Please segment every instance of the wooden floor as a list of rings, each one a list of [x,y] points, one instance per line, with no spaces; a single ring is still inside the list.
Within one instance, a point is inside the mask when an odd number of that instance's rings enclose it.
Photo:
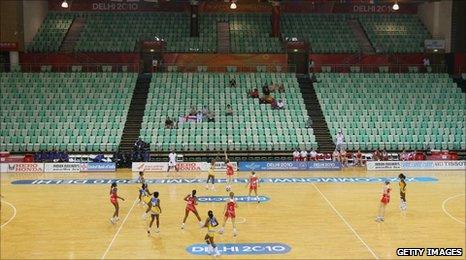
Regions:
[[[225,234],[216,236],[217,243],[283,243],[291,246],[291,251],[281,255],[252,255],[220,256],[227,259],[246,258],[350,258],[354,259],[397,258],[396,249],[400,247],[459,247],[465,249],[465,173],[460,171],[447,172],[418,171],[406,173],[409,176],[428,176],[437,178],[438,182],[419,182],[407,183],[408,212],[406,216],[400,215],[397,183],[393,183],[394,193],[387,210],[385,223],[374,222],[380,197],[382,183],[338,183],[262,184],[259,190],[260,195],[268,196],[270,201],[263,203],[241,203],[237,211],[239,236],[234,238],[231,231],[231,225],[227,225]],[[114,209],[108,200],[109,185],[12,185],[12,181],[21,179],[72,178],[134,178],[130,170],[121,170],[116,173],[66,174],[5,174],[1,175],[1,192],[3,196],[1,212],[1,259],[40,258],[118,259],[137,258],[203,258],[207,256],[190,255],[185,249],[190,245],[203,242],[205,230],[200,230],[194,216],[189,216],[186,230],[180,230],[185,205],[182,198],[193,189],[198,189],[198,196],[226,195],[225,186],[219,183],[216,191],[207,191],[202,184],[171,184],[149,185],[150,190],[159,190],[163,208],[161,219],[161,232],[148,237],[146,233],[147,221],[142,220],[143,208],[134,205],[139,185],[133,184],[119,185],[119,194],[128,200],[121,203],[120,223],[114,226],[108,221]],[[363,169],[348,169],[341,172],[260,172],[258,177],[337,176],[397,176],[399,172],[367,172]],[[220,218],[224,203],[202,203],[197,206],[204,220],[207,210],[212,209]],[[233,191],[238,195],[248,195],[244,184],[234,184]],[[204,178],[206,173],[180,173],[178,177],[189,178]],[[174,178],[165,174],[153,173],[147,178]],[[247,173],[240,173],[238,177],[245,177]]]

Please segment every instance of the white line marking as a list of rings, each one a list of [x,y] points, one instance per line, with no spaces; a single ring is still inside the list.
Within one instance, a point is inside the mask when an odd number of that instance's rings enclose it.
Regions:
[[[465,225],[465,222],[453,216],[446,210],[445,206],[448,201],[454,198],[462,196],[465,196],[465,194],[457,194],[459,195],[455,195],[448,198],[443,201],[442,205],[442,209],[444,212],[446,214],[452,219],[464,225]]]
[[[242,217],[237,217],[236,220],[236,224],[241,224],[246,222],[246,218]]]
[[[108,246],[108,247],[103,255],[101,259],[105,259],[105,258],[114,242],[116,239],[123,226],[130,214],[136,204],[136,203],[138,200],[136,199],[133,203],[133,204],[126,216],[122,222],[120,226],[114,236],[112,240]]]
[[[354,234],[368,250],[373,256],[375,259],[379,259],[379,258],[369,246],[365,242],[354,229],[339,212],[327,198],[313,182],[312,184],[315,188],[329,205],[333,210],[340,218],[346,225]]]
[[[7,201],[6,201],[2,199],[3,202],[7,204],[11,207],[13,208],[13,216],[6,222],[0,226],[0,228],[2,228],[12,221],[15,218],[17,211],[14,205],[13,205]]]

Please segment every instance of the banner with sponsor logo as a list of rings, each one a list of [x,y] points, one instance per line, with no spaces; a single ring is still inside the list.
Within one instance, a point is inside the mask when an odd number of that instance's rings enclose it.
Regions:
[[[55,173],[55,172],[60,173],[79,173],[81,169],[80,163],[44,163],[44,172],[48,172]]]
[[[166,172],[168,168],[168,163],[164,162],[133,162],[132,165],[132,171],[135,172],[143,171],[146,172]]]
[[[83,172],[101,172],[112,171],[116,171],[116,164],[112,162],[113,163],[96,163],[90,162],[92,163],[81,163],[80,166],[80,171]]]
[[[40,173],[44,171],[44,164],[42,163],[9,163],[8,162],[7,167],[2,167],[2,173],[5,170],[10,173]]]
[[[166,172],[168,169],[168,163],[164,162],[133,162],[132,165],[132,171],[135,172],[143,171],[146,172]],[[201,171],[208,171],[209,167],[210,167],[210,163],[206,162],[178,162],[177,167],[179,171],[194,171],[192,172]],[[215,162],[215,171],[220,172],[226,171],[226,166],[225,162]],[[237,162],[232,162],[235,172],[238,168]]]
[[[286,170],[302,171],[313,170],[340,170],[342,165],[338,162],[328,161],[287,161],[267,162],[264,161],[260,162],[239,162],[239,171],[263,171]]]
[[[366,163],[367,170],[428,170],[461,170],[466,171],[466,166],[465,161],[370,161]]]
[[[222,161],[220,162],[216,162],[215,165],[215,171],[218,172],[226,172],[226,163]],[[232,166],[233,164],[234,171],[237,171],[238,169],[238,163],[236,162],[231,162]]]

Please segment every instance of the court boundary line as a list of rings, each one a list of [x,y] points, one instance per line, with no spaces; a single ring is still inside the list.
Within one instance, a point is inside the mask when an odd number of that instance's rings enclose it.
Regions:
[[[379,258],[375,253],[368,245],[360,236],[355,230],[340,213],[333,205],[328,199],[320,190],[315,184],[316,183],[312,183],[312,184],[316,190],[320,193],[321,196],[328,204],[338,216],[344,223],[353,233],[359,240],[367,249],[373,256],[375,259],[379,259]]]
[[[116,239],[125,223],[133,209],[136,204],[136,203],[138,200],[136,199],[133,203],[132,207],[130,209],[120,225],[120,226],[114,236],[112,240],[108,246],[106,250],[101,258],[101,259],[105,259],[106,255],[107,255]]]
[[[14,205],[7,201],[3,199],[0,200],[7,204],[11,207],[13,208],[13,215],[10,219],[0,226],[0,229],[2,229],[8,224],[16,217],[17,211],[17,210]]]
[[[448,201],[454,198],[462,196],[465,196],[466,194],[459,194],[452,196],[444,200],[442,204],[442,209],[444,213],[452,219],[464,225],[466,225],[466,223],[460,220],[453,216],[446,210],[445,206],[447,201]]]

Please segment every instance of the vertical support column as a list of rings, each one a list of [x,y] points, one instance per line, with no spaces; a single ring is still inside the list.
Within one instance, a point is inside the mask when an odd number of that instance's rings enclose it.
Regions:
[[[272,1],[272,15],[271,17],[272,37],[280,37],[280,14],[281,16],[280,3],[277,1]]]
[[[198,1],[192,0],[190,2],[190,37],[199,37],[199,28],[198,9]]]
[[[14,71],[16,67],[20,66],[19,65],[19,52],[17,51],[11,51],[9,52],[10,66],[10,71]]]

